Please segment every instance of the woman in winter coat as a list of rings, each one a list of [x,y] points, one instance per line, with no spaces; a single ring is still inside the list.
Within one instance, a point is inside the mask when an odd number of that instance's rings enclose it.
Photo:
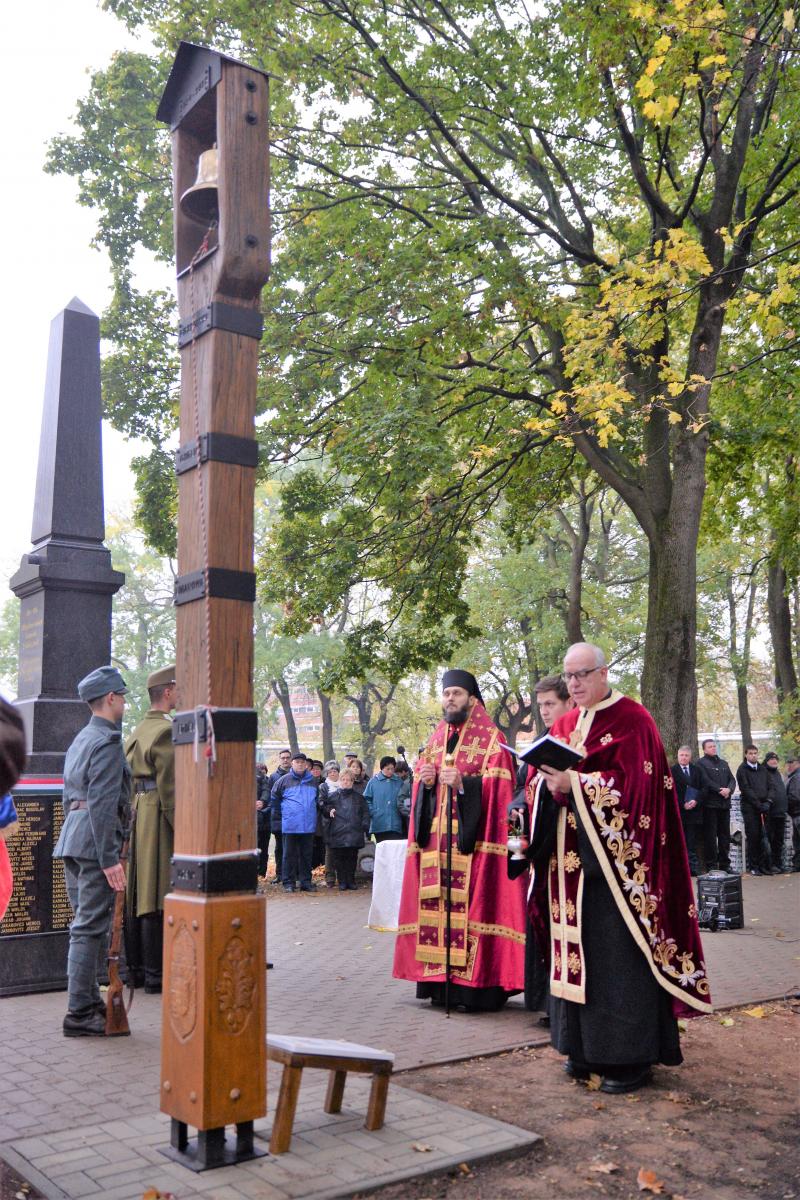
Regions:
[[[325,841],[332,851],[340,891],[355,890],[355,873],[359,849],[363,846],[370,826],[370,816],[366,801],[353,787],[354,778],[353,773],[348,767],[340,773],[338,790],[331,795],[319,798],[322,815]]]
[[[320,786],[318,794],[318,807],[320,814],[320,834],[325,840],[325,831],[322,821],[322,812],[323,806],[339,789],[340,764],[335,760],[329,760],[324,765],[325,780]],[[325,873],[326,887],[330,889],[334,888],[336,883],[336,872],[332,847],[325,841]]]

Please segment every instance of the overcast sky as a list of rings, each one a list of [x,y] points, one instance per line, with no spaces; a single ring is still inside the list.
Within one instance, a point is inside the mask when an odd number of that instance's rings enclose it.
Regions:
[[[118,20],[99,9],[96,0],[47,0],[37,5],[5,4],[2,34],[7,48],[2,69],[3,141],[0,150],[0,191],[4,230],[2,241],[7,270],[0,298],[0,324],[3,352],[3,421],[0,442],[0,479],[3,491],[3,517],[0,523],[0,601],[5,597],[8,579],[29,547],[50,321],[76,295],[99,315],[108,303],[110,278],[106,255],[90,246],[95,221],[91,211],[77,205],[77,186],[71,178],[50,176],[43,171],[46,144],[53,135],[69,131],[77,99],[88,91],[90,72],[105,67],[115,50],[134,47],[133,41]],[[127,464],[135,449],[107,427],[104,432],[106,512],[122,510],[130,506],[133,482]]]

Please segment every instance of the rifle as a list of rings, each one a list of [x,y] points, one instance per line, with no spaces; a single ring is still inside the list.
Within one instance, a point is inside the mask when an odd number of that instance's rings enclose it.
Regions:
[[[446,933],[445,976],[445,1015],[449,1019],[450,1011],[450,987],[451,951],[452,895],[451,885],[452,863],[452,811],[453,791],[452,787],[447,787],[446,860],[447,887],[446,898]],[[455,761],[454,755],[447,753],[444,761],[446,766],[453,766]]]
[[[106,1018],[105,1037],[130,1036],[130,1029],[127,1016],[133,997],[133,988],[131,987],[127,1010],[124,1001],[124,987],[119,974],[119,963],[126,899],[126,890],[115,892],[115,901],[112,933],[108,956],[108,972],[109,980],[106,997]],[[126,838],[121,850],[120,861],[123,865],[127,862],[129,842]]]

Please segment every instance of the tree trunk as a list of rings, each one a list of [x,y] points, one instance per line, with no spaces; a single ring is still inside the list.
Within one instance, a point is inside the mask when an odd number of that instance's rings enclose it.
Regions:
[[[685,744],[697,745],[696,615],[696,554],[705,485],[706,436],[701,434],[694,438],[683,438],[675,448],[675,480],[665,517],[649,534],[649,580],[648,609],[641,688],[642,702],[654,718],[670,760],[675,762],[678,746]]]
[[[296,724],[290,702],[289,686],[284,677],[280,676],[272,681],[272,689],[281,706],[285,720],[290,750],[294,753],[299,749]]]
[[[335,758],[333,735],[333,721],[330,697],[317,688],[317,695],[320,703],[322,724],[322,746],[323,760],[327,762]]]
[[[768,613],[775,668],[775,680],[778,697],[781,703],[796,695],[798,690],[798,679],[793,654],[791,612],[787,592],[787,581],[783,564],[779,561],[771,561],[768,566]]]
[[[737,683],[737,698],[741,733],[742,737],[743,753],[746,747],[752,743],[752,734],[751,717],[749,711],[749,706],[748,689],[746,684]]]
[[[727,578],[727,595],[729,611],[729,659],[736,686],[743,748],[743,753],[752,740],[751,727],[751,719],[749,711],[748,683],[750,660],[750,651],[757,585],[755,567],[751,573],[748,591],[748,600],[742,633],[742,644],[740,650],[738,632],[738,614],[733,575],[729,574]]]

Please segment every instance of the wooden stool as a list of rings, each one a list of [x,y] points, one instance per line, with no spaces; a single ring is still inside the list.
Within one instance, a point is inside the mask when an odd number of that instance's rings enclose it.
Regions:
[[[364,1128],[372,1132],[383,1127],[389,1082],[394,1062],[394,1054],[358,1044],[319,1038],[267,1035],[267,1059],[284,1064],[269,1148],[272,1154],[282,1154],[289,1150],[303,1068],[307,1067],[331,1071],[324,1106],[325,1113],[339,1113],[341,1109],[347,1072],[369,1073],[373,1076]]]

